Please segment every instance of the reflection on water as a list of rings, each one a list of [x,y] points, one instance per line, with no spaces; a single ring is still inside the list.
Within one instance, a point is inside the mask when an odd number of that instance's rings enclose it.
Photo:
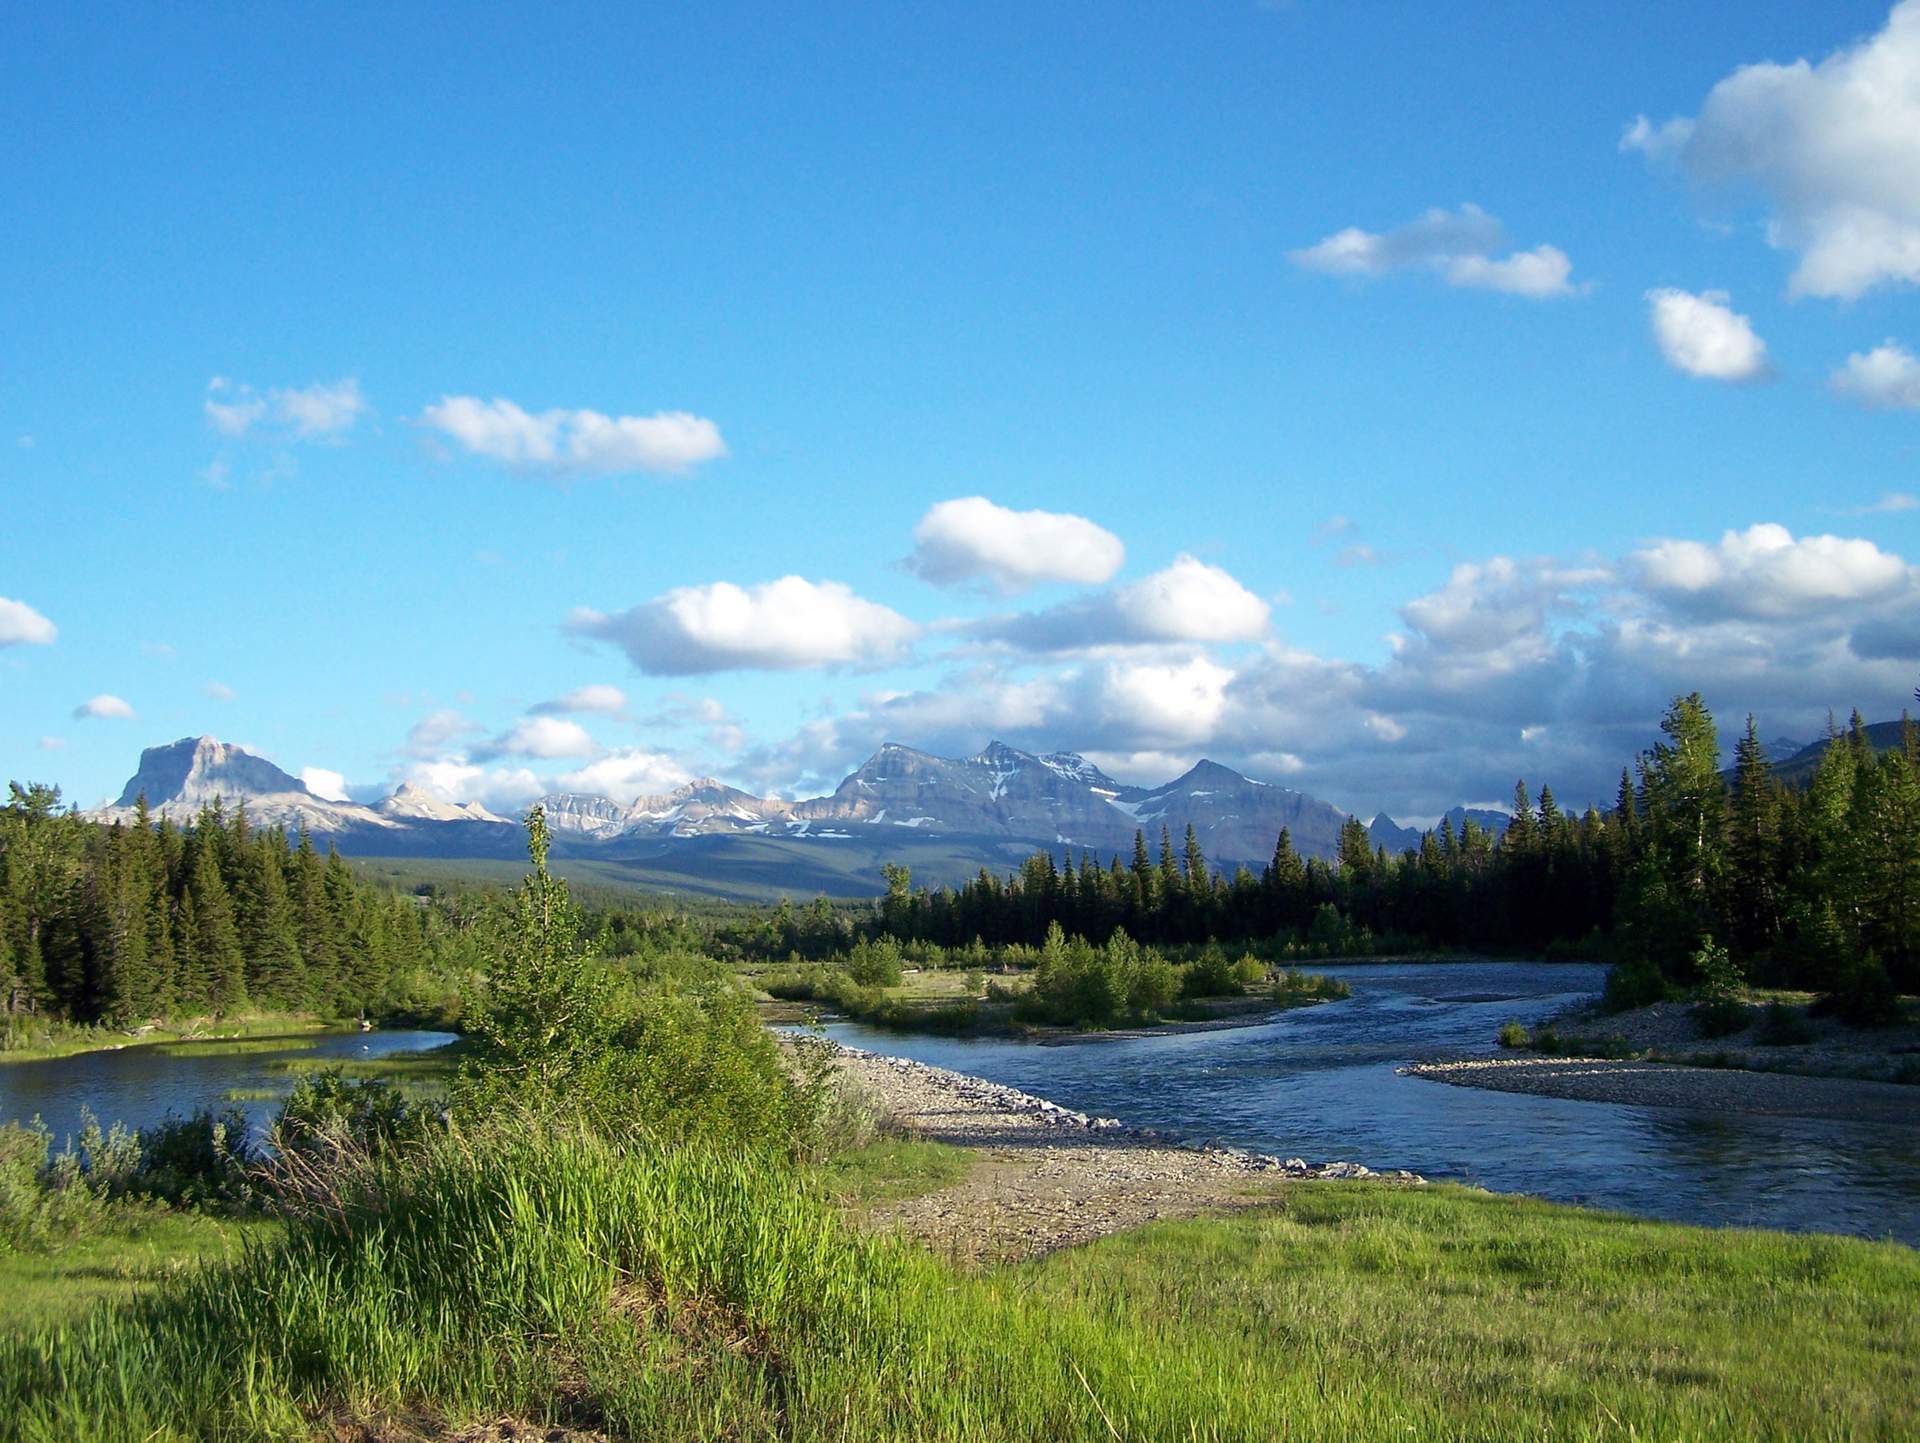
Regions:
[[[272,1089],[283,1095],[295,1080],[275,1066],[290,1059],[354,1060],[434,1048],[453,1041],[453,1034],[424,1031],[353,1032],[249,1040],[250,1047],[278,1040],[284,1047],[195,1057],[193,1047],[141,1046],[40,1061],[0,1064],[0,1121],[24,1121],[38,1114],[59,1140],[78,1134],[83,1105],[104,1123],[120,1121],[136,1128],[149,1127],[171,1112],[183,1114],[205,1107],[225,1108],[224,1096],[232,1089]],[[279,1097],[236,1102],[256,1124],[270,1118],[279,1106]]]
[[[1913,1128],[1595,1103],[1485,1091],[1396,1075],[1396,1065],[1436,1055],[1490,1054],[1501,1021],[1537,1022],[1601,986],[1602,968],[1515,962],[1330,966],[1355,988],[1351,999],[1290,1012],[1255,1028],[1057,1046],[903,1036],[843,1023],[826,1030],[842,1042],[989,1077],[1082,1110],[1172,1132],[1312,1160],[1342,1159],[1673,1220],[1887,1236],[1920,1245],[1920,1088]]]

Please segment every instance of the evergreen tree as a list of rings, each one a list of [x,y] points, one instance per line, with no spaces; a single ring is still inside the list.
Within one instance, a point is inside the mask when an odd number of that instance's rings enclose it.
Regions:
[[[230,899],[212,846],[197,846],[189,886],[191,901],[191,942],[195,973],[195,992],[188,1004],[225,1016],[246,1005],[245,970]]]
[[[1777,937],[1782,917],[1778,881],[1781,842],[1779,800],[1753,716],[1749,714],[1744,735],[1737,744],[1734,790],[1728,822],[1726,933],[1739,950],[1749,954],[1771,946]]]

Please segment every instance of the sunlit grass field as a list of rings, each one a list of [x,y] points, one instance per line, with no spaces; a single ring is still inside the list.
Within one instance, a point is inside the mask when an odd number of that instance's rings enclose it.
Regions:
[[[298,1438],[372,1418],[520,1418],[602,1428],[614,1437],[838,1439],[1894,1439],[1920,1428],[1920,1255],[1894,1244],[1662,1225],[1453,1188],[1391,1189],[1364,1183],[1298,1183],[1233,1218],[1161,1224],[1027,1264],[967,1274],[899,1241],[860,1235],[834,1204],[941,1184],[962,1162],[888,1142],[839,1164],[839,1178],[698,1151],[661,1154],[570,1131],[522,1129],[448,1139],[369,1178],[343,1180],[343,1213],[298,1221],[231,1260],[120,1303],[45,1323],[0,1348],[0,1435],[32,1439]]]

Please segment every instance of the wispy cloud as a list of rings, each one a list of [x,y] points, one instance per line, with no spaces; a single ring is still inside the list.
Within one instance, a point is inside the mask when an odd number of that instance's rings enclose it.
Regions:
[[[423,409],[421,422],[470,455],[497,462],[518,471],[554,475],[608,475],[638,471],[677,474],[726,455],[726,447],[715,422],[683,411],[664,411],[646,415],[611,416],[588,409],[550,409],[533,414],[505,397],[486,401],[474,396],[450,395]]]

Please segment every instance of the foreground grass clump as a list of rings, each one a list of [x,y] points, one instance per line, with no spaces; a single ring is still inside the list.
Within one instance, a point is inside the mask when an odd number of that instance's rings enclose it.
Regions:
[[[345,1168],[334,1190],[290,1220],[284,1238],[172,1288],[0,1346],[0,1433],[24,1439],[296,1438],[391,1414],[453,1423],[505,1415],[646,1439],[1157,1439],[1865,1438],[1911,1436],[1920,1389],[1920,1259],[1896,1245],[1664,1226],[1451,1189],[1397,1191],[1364,1184],[1293,1185],[1268,1209],[1225,1220],[1166,1224],[1000,1273],[965,1275],[898,1243],[856,1235],[789,1170],[755,1154],[654,1150],[524,1119]]]

